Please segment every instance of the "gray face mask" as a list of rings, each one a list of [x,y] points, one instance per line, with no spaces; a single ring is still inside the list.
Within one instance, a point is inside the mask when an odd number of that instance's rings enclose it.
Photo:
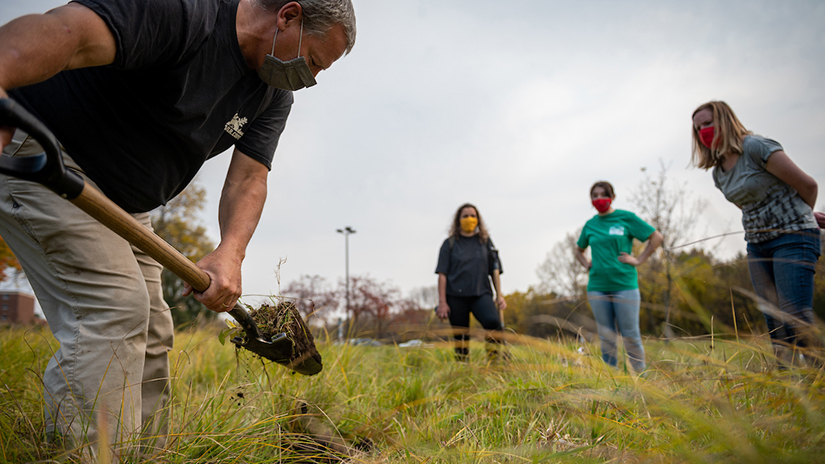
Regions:
[[[262,67],[258,70],[258,74],[261,79],[270,86],[280,89],[294,91],[307,87],[313,86],[317,83],[304,57],[300,56],[287,62],[284,62],[273,56],[275,40],[277,37],[278,30],[276,26],[275,36],[273,40],[272,52],[266,56]],[[299,41],[298,54],[300,55],[302,37],[303,33],[303,23],[301,23],[301,28]]]

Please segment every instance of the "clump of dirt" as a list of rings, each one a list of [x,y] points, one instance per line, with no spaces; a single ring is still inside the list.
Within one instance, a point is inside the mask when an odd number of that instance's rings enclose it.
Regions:
[[[268,340],[280,333],[285,333],[287,337],[293,344],[293,352],[289,360],[291,364],[298,364],[311,357],[320,363],[321,359],[314,342],[314,337],[292,301],[282,301],[276,304],[266,303],[257,308],[253,308],[248,312],[257,325],[264,339]]]
[[[359,458],[373,449],[374,445],[371,439],[367,437],[361,437],[345,431],[332,423],[330,417],[315,405],[311,405],[301,400],[297,400],[291,417],[286,426],[286,430],[293,433],[286,433],[286,437],[296,437],[289,442],[297,452],[312,453],[316,456],[328,457],[324,460],[311,462],[363,462]],[[341,459],[335,459],[338,455]]]

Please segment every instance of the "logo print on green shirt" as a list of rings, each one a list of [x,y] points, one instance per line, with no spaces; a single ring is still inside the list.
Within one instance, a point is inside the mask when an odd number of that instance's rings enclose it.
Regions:
[[[610,227],[609,231],[609,235],[613,235],[624,236],[625,234],[625,230],[624,226],[616,225]]]

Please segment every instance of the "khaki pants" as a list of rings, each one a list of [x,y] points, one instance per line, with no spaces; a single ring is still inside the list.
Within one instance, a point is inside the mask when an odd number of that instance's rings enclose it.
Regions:
[[[47,433],[70,440],[70,446],[92,445],[85,449],[94,456],[98,440],[105,436],[117,454],[129,452],[139,438],[143,438],[143,451],[152,453],[147,447],[164,446],[168,423],[166,404],[169,397],[169,372],[168,353],[173,343],[173,321],[162,294],[160,265],[76,207],[39,184],[0,175],[0,233],[19,260],[34,290],[51,329],[60,346],[48,363],[43,379]],[[13,142],[3,153],[25,156],[42,152],[38,144],[21,131],[17,131]],[[151,228],[149,213],[133,215],[145,226]],[[67,166],[77,167],[70,158],[65,157]]]

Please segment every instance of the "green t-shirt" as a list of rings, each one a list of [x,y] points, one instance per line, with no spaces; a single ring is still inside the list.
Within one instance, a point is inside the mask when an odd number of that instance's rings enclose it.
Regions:
[[[655,229],[630,211],[616,210],[605,216],[597,215],[587,221],[577,242],[579,248],[584,249],[591,246],[592,264],[589,274],[588,291],[609,292],[634,289],[638,288],[638,276],[635,266],[619,262],[618,258],[621,252],[632,253],[632,240],[635,238],[641,241],[646,241]]]

